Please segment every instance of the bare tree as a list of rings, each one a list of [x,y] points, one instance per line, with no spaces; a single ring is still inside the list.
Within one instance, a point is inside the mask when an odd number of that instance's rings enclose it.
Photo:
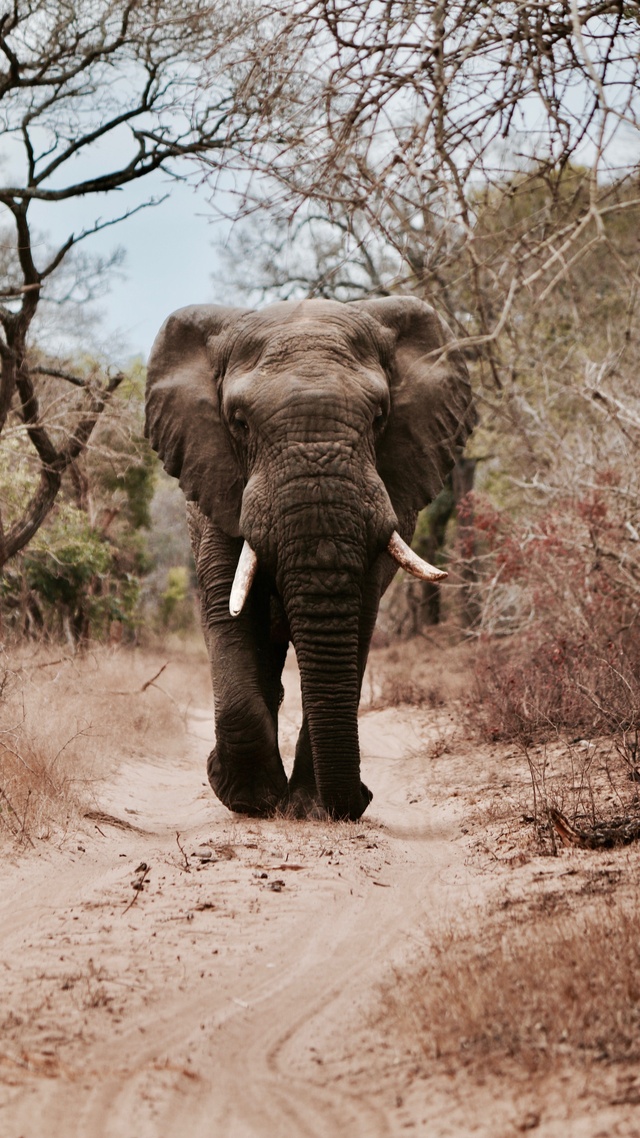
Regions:
[[[320,215],[344,235],[342,264],[334,257],[337,276],[357,245],[360,257],[375,260],[383,243],[388,268],[383,286],[438,294],[468,345],[480,349],[495,387],[504,380],[497,344],[512,316],[517,295],[525,293],[529,302],[544,304],[570,269],[591,249],[607,239],[607,223],[615,213],[635,208],[640,201],[636,189],[639,156],[640,66],[637,50],[640,4],[565,0],[555,3],[458,0],[448,4],[430,0],[417,6],[410,0],[309,0],[283,8],[267,56],[261,44],[254,64],[265,72],[280,70],[279,80],[263,103],[262,126],[244,159],[264,177],[245,209],[268,206],[296,225],[303,203],[312,203],[305,218]],[[517,189],[522,204],[527,184],[537,193],[540,205],[516,217],[508,205]],[[573,166],[588,169],[575,201],[566,199],[564,174]],[[447,268],[454,261],[456,289]]]
[[[0,259],[0,431],[14,446],[29,442],[38,472],[29,502],[8,512],[0,503],[0,566],[26,546],[51,509],[65,474],[84,450],[97,421],[122,377],[92,366],[74,369],[51,359],[44,346],[33,343],[34,319],[45,303],[60,298],[60,282],[75,256],[75,280],[62,288],[62,295],[82,297],[82,288],[98,267],[75,253],[80,242],[161,200],[144,189],[139,201],[117,213],[118,191],[161,173],[166,177],[184,177],[188,160],[201,159],[214,166],[244,130],[248,112],[235,100],[232,44],[244,27],[242,10],[237,5],[218,3],[214,7],[197,0],[186,8],[175,0],[14,0],[0,17],[0,122],[4,137],[0,204],[4,209],[3,244],[10,244]],[[87,198],[95,200],[95,222],[72,232],[56,248],[43,245],[32,221],[34,209]],[[65,385],[76,394],[70,408],[59,392]]]

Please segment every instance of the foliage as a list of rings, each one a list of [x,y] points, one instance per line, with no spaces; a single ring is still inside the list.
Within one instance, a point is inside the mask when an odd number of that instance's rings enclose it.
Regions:
[[[0,186],[14,249],[0,255],[5,284],[0,307],[2,465],[11,463],[11,484],[3,495],[0,561],[29,542],[59,494],[85,512],[99,542],[121,548],[127,526],[138,533],[151,516],[151,456],[134,443],[139,379],[110,374],[105,360],[51,357],[34,332],[45,305],[84,300],[111,266],[82,261],[77,247],[97,229],[122,219],[112,214],[53,249],[32,230],[33,202],[50,209],[79,195],[102,204],[133,182],[152,187],[139,206],[152,204],[155,173],[176,177],[194,159],[214,178],[221,165],[243,171],[243,221],[228,243],[231,268],[223,283],[250,300],[310,294],[348,299],[400,290],[429,298],[446,314],[469,360],[483,419],[472,446],[481,489],[494,503],[506,557],[518,549],[522,575],[510,577],[491,544],[480,499],[467,516],[458,511],[456,561],[463,623],[500,644],[538,643],[541,672],[546,631],[576,644],[575,622],[588,624],[586,580],[620,608],[606,614],[618,627],[632,618],[640,496],[634,467],[640,416],[634,384],[640,362],[637,345],[638,105],[637,4],[561,0],[555,5],[393,0],[383,9],[367,0],[319,0],[243,7],[192,5],[188,16],[171,0],[81,4],[31,0],[0,17],[0,106],[6,129],[25,152],[22,183]],[[172,598],[176,586],[165,574],[187,564],[182,533],[170,558],[153,549],[159,567],[148,593]],[[439,558],[447,520],[436,502],[422,522],[417,541],[430,560]],[[577,504],[601,493],[609,528],[592,536]],[[562,547],[551,587],[541,552],[551,521]],[[588,633],[604,661],[605,609]],[[633,686],[631,655],[618,684]],[[109,426],[95,429],[109,398]],[[598,684],[579,675],[593,696]],[[542,701],[540,718],[554,710]]]
[[[633,386],[640,361],[637,348],[638,108],[637,7],[565,0],[550,6],[460,0],[448,5],[391,0],[383,12],[366,0],[317,0],[286,15],[273,38],[269,58],[292,81],[264,108],[262,153],[256,146],[246,158],[262,175],[246,199],[246,229],[238,228],[229,248],[229,268],[237,291],[247,299],[329,295],[345,301],[367,294],[414,293],[432,302],[446,315],[469,362],[482,417],[469,453],[479,461],[478,483],[498,507],[535,528],[565,498],[592,486],[610,445],[615,453],[631,526],[637,527],[638,494],[631,447],[624,454],[617,400],[636,415]],[[470,517],[458,532],[465,549],[457,567],[464,625],[486,627],[491,615],[481,610],[490,588],[472,589],[484,566],[473,552],[478,533]],[[416,538],[423,554],[434,553],[434,526],[424,518]],[[267,211],[270,223],[267,239],[257,236]],[[269,144],[278,126],[278,154]]]
[[[258,227],[265,207],[280,225],[249,260],[253,286],[282,294],[354,297],[372,289],[379,294],[400,289],[435,298],[460,335],[472,341],[493,386],[505,381],[500,348],[515,318],[514,303],[522,295],[529,306],[542,303],[589,249],[605,241],[604,226],[629,205],[614,187],[625,187],[636,198],[638,102],[637,5],[565,0],[549,5],[459,0],[443,6],[438,0],[390,0],[382,12],[371,0],[315,0],[273,7],[280,15],[270,42],[253,45],[253,64],[280,81],[264,96],[262,122],[243,152],[244,162],[261,175],[247,194],[247,210]]]
[[[175,479],[169,477],[156,465],[155,490],[150,510],[151,526],[144,539],[152,569],[144,577],[139,613],[144,625],[162,636],[167,632],[186,633],[194,627],[197,608],[197,584],[186,520],[184,496]]]
[[[532,289],[512,294],[508,317],[488,356],[480,345],[466,347],[483,418],[470,447],[477,459],[480,496],[471,496],[457,511],[457,528],[447,528],[450,612],[480,637],[482,646],[477,715],[489,736],[537,735],[557,731],[635,730],[640,692],[640,660],[634,639],[640,578],[640,489],[636,457],[640,426],[636,376],[640,362],[635,277],[640,210],[634,188],[621,179],[594,185],[593,172],[571,164],[546,171],[525,173],[473,190],[473,236],[490,277],[486,297],[499,285],[515,244],[526,241],[529,272],[543,268],[549,248],[561,248],[561,234],[583,221],[595,191],[604,205],[599,240],[594,243],[583,230],[558,262],[566,266],[541,304]],[[435,298],[457,314],[457,326],[472,327],[478,315],[465,266],[466,251],[452,246],[439,269]],[[397,614],[398,586],[386,605],[403,631],[420,632],[425,610],[440,603],[405,581],[406,602]],[[450,515],[446,491],[420,518],[415,541],[420,554],[436,562],[442,545],[433,539]],[[327,289],[333,277],[328,262],[318,288]],[[344,257],[341,281],[351,267]],[[410,234],[405,255],[412,256]]]
[[[89,489],[96,486],[101,507],[116,510],[121,522],[132,530],[151,529],[151,507],[156,487],[158,463],[151,449],[144,439],[144,397],[146,370],[141,360],[135,359],[128,367],[107,419],[103,420],[95,434],[92,445],[86,456],[84,466]],[[84,502],[95,519],[97,511],[97,503]]]
[[[193,620],[193,606],[190,585],[190,576],[189,569],[184,566],[176,566],[168,569],[166,587],[161,596],[159,614],[162,625],[166,629],[182,631],[192,626]]]
[[[72,503],[61,502],[56,506],[48,523],[40,529],[27,550],[6,568],[0,588],[2,606],[12,623],[17,623],[25,631],[63,633],[73,642],[108,637],[112,622],[118,622],[128,628],[134,628],[140,588],[140,577],[149,566],[143,546],[135,533],[124,532],[117,543],[106,533],[91,525],[85,512]]]

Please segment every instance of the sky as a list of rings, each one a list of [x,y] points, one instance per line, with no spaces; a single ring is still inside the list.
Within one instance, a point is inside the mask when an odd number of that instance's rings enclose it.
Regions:
[[[224,281],[220,277],[220,266],[214,245],[224,239],[229,225],[215,218],[209,199],[211,190],[197,190],[185,183],[159,179],[148,178],[143,185],[126,188],[98,204],[95,198],[43,205],[40,214],[34,208],[33,213],[38,225],[53,243],[64,241],[68,234],[90,225],[100,216],[108,218],[138,204],[149,194],[170,193],[167,200],[89,238],[79,246],[89,253],[107,256],[119,245],[126,249],[124,266],[114,279],[110,291],[93,304],[102,315],[101,334],[107,355],[120,365],[133,355],[147,357],[155,336],[164,320],[175,309],[192,303],[224,302]]]
[[[192,303],[225,302],[225,285],[216,248],[229,232],[229,223],[219,218],[221,210],[231,211],[233,181],[228,171],[219,173],[215,212],[211,202],[211,185],[198,185],[203,172],[194,164],[181,163],[180,170],[184,180],[171,179],[162,169],[107,193],[49,202],[32,201],[29,214],[32,233],[42,237],[49,249],[56,249],[74,234],[121,215],[151,199],[167,199],[87,238],[77,245],[78,252],[107,258],[118,246],[125,249],[124,265],[114,274],[109,292],[90,304],[102,317],[96,340],[112,363],[122,367],[133,355],[147,357],[155,337],[165,318],[175,309]],[[121,167],[131,150],[131,140],[127,129],[122,127],[67,162],[51,185],[53,189]],[[19,185],[25,177],[23,148],[17,132],[0,141],[0,166],[3,182]],[[41,268],[49,260],[43,245],[34,245],[35,261]],[[48,134],[31,130],[39,150],[45,150],[50,141]],[[55,334],[64,351],[64,328]],[[15,232],[12,220],[9,231]]]

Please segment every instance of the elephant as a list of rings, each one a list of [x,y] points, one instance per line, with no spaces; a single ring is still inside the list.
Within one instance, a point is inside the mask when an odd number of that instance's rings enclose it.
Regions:
[[[373,796],[361,780],[357,714],[364,671],[380,599],[400,565],[424,579],[438,580],[447,574],[421,561],[409,546],[419,510],[436,496],[476,422],[467,367],[448,326],[428,303],[410,295],[345,302],[321,299],[276,302],[260,310],[200,304],[180,309],[167,318],[154,343],[148,365],[145,432],[169,474],[176,477],[185,495],[214,693],[215,745],[206,764],[209,781],[220,801],[233,811],[259,817],[281,810],[298,817],[357,820]],[[290,641],[299,665],[303,716],[291,775],[287,780],[278,745],[278,712],[283,694],[281,675]]]

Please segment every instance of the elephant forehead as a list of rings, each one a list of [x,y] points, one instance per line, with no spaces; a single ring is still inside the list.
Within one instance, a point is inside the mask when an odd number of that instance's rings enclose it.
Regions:
[[[354,412],[368,415],[372,406],[386,399],[388,387],[383,373],[370,368],[344,368],[323,359],[306,368],[295,366],[295,362],[289,361],[286,368],[274,369],[262,362],[252,370],[236,369],[225,378],[223,400],[227,413],[234,404],[269,418],[285,417],[291,420],[297,418],[332,421],[344,417],[345,421],[351,421]]]
[[[315,362],[335,360],[339,363],[350,363],[354,357],[354,349],[348,338],[341,329],[327,328],[310,321],[302,325],[282,328],[275,331],[264,341],[260,360],[265,364],[286,365],[295,362],[299,366],[314,366]]]
[[[305,301],[300,303],[284,302],[245,316],[238,322],[230,354],[230,363],[264,360],[277,364],[288,363],[295,357],[300,359],[326,357],[347,361],[380,358],[381,346],[375,323],[367,317],[356,313],[335,302],[325,301]]]

